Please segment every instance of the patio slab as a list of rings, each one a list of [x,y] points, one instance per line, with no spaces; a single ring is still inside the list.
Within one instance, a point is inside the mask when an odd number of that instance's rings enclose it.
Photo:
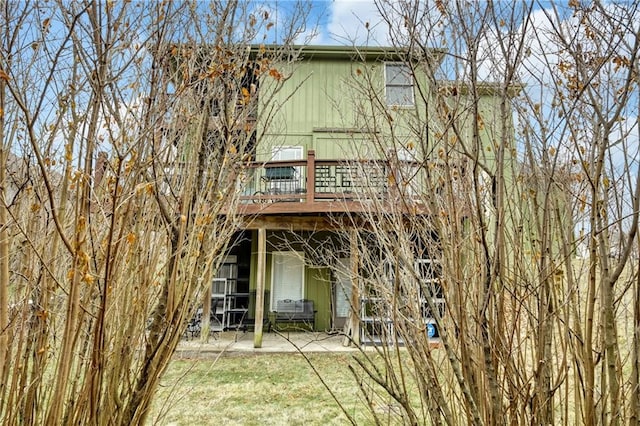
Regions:
[[[340,334],[330,334],[319,332],[301,332],[263,333],[262,348],[254,348],[254,332],[223,332],[212,335],[207,342],[203,342],[199,337],[185,339],[179,344],[174,356],[178,358],[208,358],[214,356],[228,355],[251,354],[294,353],[300,352],[309,353],[321,353],[325,352],[342,353],[357,352],[361,350],[355,347],[343,345],[344,336]]]

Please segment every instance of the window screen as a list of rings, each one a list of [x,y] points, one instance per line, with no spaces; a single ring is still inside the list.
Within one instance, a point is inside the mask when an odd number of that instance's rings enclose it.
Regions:
[[[386,92],[386,97],[387,105],[394,106],[414,106],[413,87],[413,79],[409,67],[403,64],[389,63],[385,64]]]

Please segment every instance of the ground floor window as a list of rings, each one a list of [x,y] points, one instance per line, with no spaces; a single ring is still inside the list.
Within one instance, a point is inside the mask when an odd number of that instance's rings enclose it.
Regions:
[[[299,300],[304,298],[304,278],[305,266],[304,255],[302,252],[288,251],[272,252],[272,274],[271,281],[272,285],[271,294],[271,311],[275,311],[278,300]]]

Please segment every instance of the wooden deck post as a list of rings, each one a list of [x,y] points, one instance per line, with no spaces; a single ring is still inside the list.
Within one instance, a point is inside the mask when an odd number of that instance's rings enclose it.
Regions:
[[[313,203],[315,200],[315,150],[309,150],[307,154],[307,169],[306,173],[307,175],[305,191],[306,189],[306,203]]]
[[[352,229],[350,233],[350,280],[352,288],[351,299],[350,303],[351,307],[345,329],[345,339],[343,345],[347,346],[351,343],[360,346],[360,301],[359,276],[359,267],[358,234],[356,229]]]
[[[263,329],[264,307],[265,278],[266,272],[266,228],[263,227],[258,229],[258,244],[257,275],[256,273],[257,280],[255,314],[254,339],[254,348],[262,348]]]

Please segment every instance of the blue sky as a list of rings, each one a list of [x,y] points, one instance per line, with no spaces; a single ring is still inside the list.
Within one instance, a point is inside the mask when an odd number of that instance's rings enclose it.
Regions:
[[[375,40],[370,40],[369,44],[385,44],[386,28],[382,25],[374,0],[349,0],[319,1],[315,0],[308,2],[311,8],[306,31],[298,40],[301,44],[305,42],[309,44],[320,45],[340,45],[367,44],[367,35],[374,35]],[[295,2],[291,0],[272,0],[260,2],[268,8],[285,15],[293,9]],[[365,26],[365,22],[369,22],[369,31]]]
[[[299,39],[300,44],[327,45],[389,45],[387,25],[381,18],[374,0],[314,0],[307,3],[311,6],[309,20],[309,25],[306,32]],[[261,2],[269,8],[280,11],[286,15],[295,5],[295,0],[270,0]],[[546,1],[536,1],[533,5],[533,10],[538,10],[544,7],[548,7],[550,3]],[[566,8],[567,1],[556,2],[560,9]]]
[[[313,44],[344,44],[348,45],[355,44],[367,44],[367,36],[373,34],[373,40],[369,40],[370,44],[385,44],[386,27],[382,23],[376,7],[373,1],[363,0],[341,0],[337,1],[315,1],[312,11],[320,15],[318,34],[312,41]],[[369,22],[369,29],[364,25]]]

